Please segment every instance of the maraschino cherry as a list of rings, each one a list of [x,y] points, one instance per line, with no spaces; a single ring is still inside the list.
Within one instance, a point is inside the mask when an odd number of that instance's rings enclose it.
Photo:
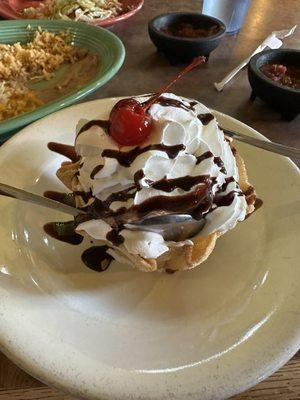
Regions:
[[[111,111],[109,121],[110,122],[109,135],[121,146],[132,146],[140,144],[148,138],[151,132],[152,126],[152,117],[146,112],[157,100],[165,92],[179,79],[185,74],[197,66],[204,63],[206,59],[205,59],[204,55],[196,58],[185,68],[167,85],[145,103],[143,105],[133,98],[124,99],[117,102]]]

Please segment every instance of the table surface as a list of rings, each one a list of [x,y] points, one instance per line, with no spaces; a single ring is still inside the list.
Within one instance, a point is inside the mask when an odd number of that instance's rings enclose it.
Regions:
[[[252,0],[251,5],[241,32],[237,35],[225,37],[221,44],[210,56],[209,63],[200,70],[192,71],[189,76],[178,82],[174,91],[178,94],[200,100],[208,106],[234,117],[251,126],[270,139],[291,146],[300,147],[300,116],[290,122],[281,121],[280,116],[259,100],[249,101],[251,92],[247,77],[247,73],[244,69],[234,81],[221,93],[217,93],[212,82],[219,81],[260,43],[272,31],[290,28],[300,21],[300,0],[286,0],[281,2],[272,0]],[[147,21],[160,13],[170,11],[201,11],[201,0],[173,0],[169,1],[153,0],[146,0],[143,9],[131,19],[111,28],[124,42],[127,54],[124,65],[119,73],[105,86],[85,100],[115,96],[130,95],[155,91],[175,75],[179,67],[169,65],[163,55],[157,53],[148,36],[147,29]],[[71,400],[71,397],[48,387],[31,377],[16,366],[0,353],[0,400]],[[276,373],[250,390],[235,397],[235,400],[265,399],[276,400],[300,400],[300,352]],[[284,47],[300,49],[300,26],[294,35],[284,40]]]

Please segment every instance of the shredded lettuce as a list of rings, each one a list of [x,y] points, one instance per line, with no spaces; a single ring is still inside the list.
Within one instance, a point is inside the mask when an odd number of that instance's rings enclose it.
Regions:
[[[118,15],[124,11],[122,5],[119,0],[46,0],[37,7],[30,7],[23,10],[24,15],[33,18],[37,18],[58,19],[84,21],[88,22],[92,20],[101,20]]]

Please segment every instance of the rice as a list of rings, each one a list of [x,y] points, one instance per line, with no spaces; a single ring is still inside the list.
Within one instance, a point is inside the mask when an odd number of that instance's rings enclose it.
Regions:
[[[3,120],[14,117],[27,111],[31,111],[43,104],[43,102],[37,98],[34,92],[25,87],[19,85],[15,86],[10,84],[2,83],[2,90],[0,90],[0,120]],[[1,91],[5,92],[4,93],[1,99]]]
[[[26,44],[16,43],[12,45],[6,44],[0,44],[0,121],[34,109],[42,104],[33,91],[28,88],[27,84],[31,81],[44,79],[49,80],[53,75],[64,63],[78,61],[74,47],[70,44],[69,33],[65,31],[57,34],[39,29],[34,34],[33,40]]]

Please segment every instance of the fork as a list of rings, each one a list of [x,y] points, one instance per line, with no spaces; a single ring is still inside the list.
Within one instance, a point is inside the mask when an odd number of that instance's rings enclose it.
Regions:
[[[255,138],[220,127],[224,131],[225,135],[240,141],[262,149],[285,156],[300,159],[300,149],[288,146]]]

